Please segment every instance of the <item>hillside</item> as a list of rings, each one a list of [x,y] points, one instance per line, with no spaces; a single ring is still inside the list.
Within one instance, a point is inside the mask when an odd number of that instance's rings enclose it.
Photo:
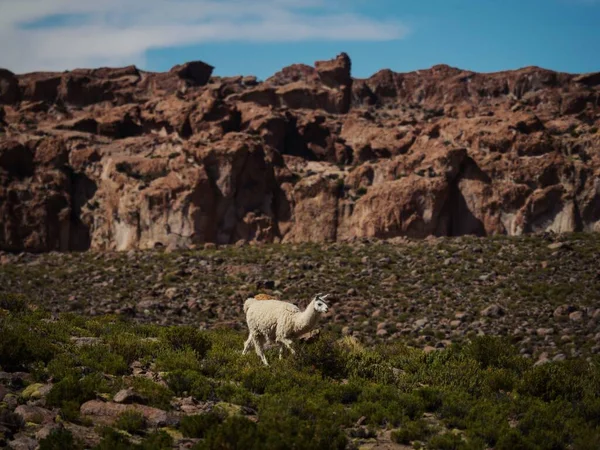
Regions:
[[[74,70],[70,72],[15,75],[0,69],[0,249],[9,251],[96,250],[124,250],[163,247],[186,249],[205,243],[266,242],[343,242],[363,238],[487,235],[600,230],[600,74],[562,74],[534,67],[485,75],[442,66],[405,74],[383,70],[367,79],[352,79],[350,58],[344,53],[333,60],[316,62],[314,67],[294,64],[261,82],[250,76],[225,78],[212,76],[212,66],[201,62],[183,64],[165,73],[148,73],[134,67]]]
[[[359,449],[595,449],[599,447],[600,331],[600,234],[577,233],[568,235],[382,241],[366,240],[356,243],[236,246],[169,252],[151,251],[20,254],[0,253],[0,445],[15,449],[100,449]],[[299,354],[278,360],[276,349],[266,351],[271,367],[263,367],[256,354],[240,355],[246,335],[241,308],[244,298],[259,291],[271,293],[304,307],[315,292],[330,292],[331,311],[323,317],[319,332],[295,344]]]

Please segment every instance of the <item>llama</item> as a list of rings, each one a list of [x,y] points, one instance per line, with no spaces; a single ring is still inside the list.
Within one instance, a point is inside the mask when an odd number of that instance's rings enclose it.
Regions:
[[[284,345],[292,354],[296,354],[291,344],[292,340],[312,330],[316,325],[321,315],[328,312],[329,307],[324,300],[328,296],[318,293],[303,312],[298,307],[290,303],[277,300],[257,300],[253,298],[248,298],[243,305],[249,330],[249,336],[245,343],[242,354],[246,354],[251,344],[253,344],[257,354],[264,364],[268,365],[263,349],[265,342],[274,341],[280,345],[279,359],[283,356]]]

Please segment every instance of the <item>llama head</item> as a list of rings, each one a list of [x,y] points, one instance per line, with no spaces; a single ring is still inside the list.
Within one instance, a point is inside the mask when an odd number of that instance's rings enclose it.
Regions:
[[[324,295],[320,293],[315,296],[313,300],[314,302],[314,307],[315,311],[322,313],[327,313],[329,308],[327,304],[324,300],[329,294]]]

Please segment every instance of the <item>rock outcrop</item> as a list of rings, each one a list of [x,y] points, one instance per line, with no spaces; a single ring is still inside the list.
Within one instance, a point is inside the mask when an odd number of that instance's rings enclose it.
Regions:
[[[287,67],[262,83],[251,77],[212,77],[212,66],[199,61],[177,66],[165,73],[150,73],[132,67],[18,75],[0,69],[0,251],[117,250],[157,247],[186,248],[205,243],[332,241],[370,237],[517,234],[536,232],[600,231],[600,74],[572,75],[531,67],[509,72],[481,74],[444,66],[404,74],[383,70],[367,79],[352,79],[350,58],[345,53],[332,60]]]

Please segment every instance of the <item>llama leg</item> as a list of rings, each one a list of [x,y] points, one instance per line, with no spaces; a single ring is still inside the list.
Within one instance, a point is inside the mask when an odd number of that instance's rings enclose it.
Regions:
[[[250,333],[250,334],[244,345],[244,348],[242,353],[244,356],[247,352],[250,346],[253,342],[252,337],[252,333]]]
[[[279,344],[279,358],[281,361],[284,351],[284,347],[280,342]]]
[[[264,338],[253,336],[253,340],[256,352],[259,357],[264,364],[268,366],[269,365],[263,351]]]
[[[292,355],[295,355],[296,353],[291,344],[292,344],[292,341],[290,339],[283,337],[281,337],[277,339],[278,341],[279,342],[285,345],[290,351]]]

